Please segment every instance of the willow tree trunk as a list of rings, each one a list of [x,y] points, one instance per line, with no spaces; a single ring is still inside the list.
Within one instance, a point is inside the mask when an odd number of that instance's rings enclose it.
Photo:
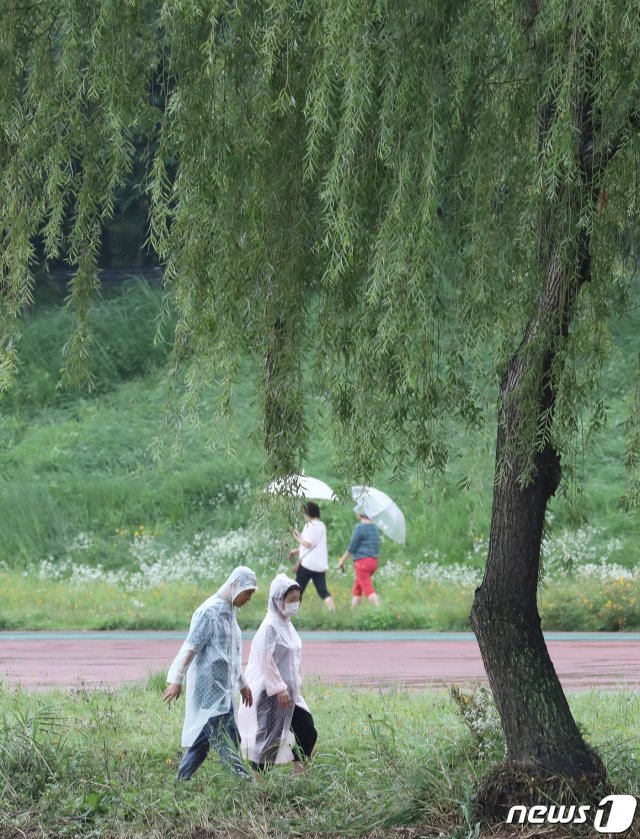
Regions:
[[[520,485],[517,465],[511,463],[502,469],[502,477],[495,485],[487,567],[483,582],[475,596],[472,612],[472,623],[502,723],[509,759],[536,773],[544,772],[573,778],[589,775],[602,777],[604,770],[600,760],[585,743],[575,723],[546,647],[537,606],[537,590],[540,552],[546,506],[557,487],[561,475],[558,453],[549,445],[536,457],[534,478],[525,488]],[[501,459],[508,434],[517,430],[517,407],[509,400],[520,370],[520,358],[515,356],[503,383],[503,406],[499,424],[497,458]]]
[[[475,596],[471,618],[503,727],[509,759],[530,770],[574,778],[587,776],[604,777],[604,767],[598,756],[585,744],[572,716],[544,640],[537,604],[537,593],[542,537],[547,504],[559,485],[561,470],[559,454],[549,441],[535,456],[528,482],[523,482],[524,460],[518,454],[518,440],[529,431],[524,427],[533,408],[535,427],[551,429],[556,395],[551,372],[555,357],[567,339],[572,304],[581,287],[590,280],[589,236],[583,232],[577,233],[574,252],[577,270],[566,270],[551,231],[560,232],[550,216],[542,232],[547,256],[544,289],[518,352],[512,358],[502,382],[496,457],[497,466],[487,564],[484,579]],[[531,352],[533,343],[543,341],[543,350]],[[587,200],[596,200],[591,189]]]
[[[567,340],[573,305],[579,292],[591,280],[590,233],[587,225],[577,223],[582,211],[592,215],[597,211],[601,179],[620,142],[604,146],[601,117],[593,93],[599,72],[597,48],[577,26],[568,36],[581,64],[580,81],[572,97],[576,124],[575,169],[580,173],[579,182],[564,182],[550,200],[539,230],[539,254],[544,273],[541,294],[518,351],[513,356],[502,381],[496,457],[497,466],[487,564],[484,579],[475,596],[471,617],[504,731],[508,757],[526,769],[574,778],[605,776],[601,759],[587,746],[576,725],[546,647],[537,606],[537,593],[542,537],[547,504],[559,485],[561,474],[560,457],[550,441],[556,396],[552,369]],[[523,456],[517,456],[519,442],[530,433],[526,418],[533,418],[537,430],[544,429],[545,447],[536,454],[528,482],[522,482]],[[540,159],[544,157],[557,108],[549,91],[540,102],[538,126]],[[549,45],[536,43],[535,22],[541,6],[537,0],[530,0],[530,44],[542,71],[549,58]]]
[[[570,306],[563,275],[551,259],[544,293],[536,318],[530,323],[522,347],[512,359],[502,384],[496,456],[498,468],[494,492],[488,559],[483,583],[476,592],[471,617],[504,731],[509,758],[526,768],[574,778],[589,775],[600,777],[604,774],[602,762],[585,743],[572,716],[544,640],[537,605],[537,592],[541,546],[546,506],[559,484],[561,472],[559,455],[549,442],[536,456],[530,482],[523,486],[520,480],[522,464],[509,455],[512,442],[518,438],[523,420],[523,394],[517,390],[528,372],[528,343],[534,339],[542,323]],[[540,360],[541,370],[532,378],[540,383],[536,397],[539,422],[552,416],[555,396],[549,375],[554,352],[550,347]],[[560,317],[565,338],[568,320]],[[588,271],[588,259],[583,270]]]

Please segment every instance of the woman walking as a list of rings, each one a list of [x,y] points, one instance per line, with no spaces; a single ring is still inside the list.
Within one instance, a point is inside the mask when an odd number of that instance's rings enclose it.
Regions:
[[[299,560],[295,567],[296,575],[296,582],[300,588],[301,598],[310,580],[312,581],[319,596],[330,611],[335,611],[335,605],[326,583],[326,572],[328,568],[328,557],[326,525],[321,521],[319,505],[314,502],[307,502],[302,509],[305,522],[302,532],[293,531],[294,537],[299,544],[299,548],[294,549],[289,552],[290,561]]]
[[[254,698],[254,704],[239,708],[238,725],[241,734],[243,755],[249,759],[255,772],[262,771],[276,763],[293,762],[293,774],[301,772],[315,745],[317,734],[312,716],[301,694],[301,640],[291,621],[298,611],[300,602],[300,587],[284,574],[277,574],[270,587],[267,613],[252,642],[245,678]]]
[[[376,607],[380,605],[378,596],[374,589],[372,578],[378,566],[380,538],[378,530],[372,519],[359,511],[357,505],[355,511],[359,521],[354,528],[348,547],[338,563],[339,570],[343,570],[345,562],[349,557],[353,557],[355,580],[352,592],[352,607],[356,607],[360,604],[363,593],[369,602]]]
[[[235,722],[234,703],[236,691],[240,691],[244,705],[252,705],[252,695],[242,675],[241,633],[236,618],[237,610],[249,601],[257,587],[256,575],[249,567],[239,566],[234,570],[221,588],[197,608],[193,615],[188,636],[170,668],[167,677],[168,685],[161,698],[169,704],[181,695],[183,682],[188,671],[184,723],[182,733],[182,746],[187,749],[179,765],[177,777],[187,781],[202,763],[213,745],[225,766],[239,775],[250,778],[239,755],[240,740]]]

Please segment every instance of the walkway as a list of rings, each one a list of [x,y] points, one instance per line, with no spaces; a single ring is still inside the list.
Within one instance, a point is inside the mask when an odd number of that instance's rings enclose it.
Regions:
[[[318,677],[326,683],[381,686],[397,684],[419,687],[439,687],[451,683],[487,682],[475,637],[469,633],[395,632],[303,632],[303,673],[306,678]],[[80,680],[87,685],[116,685],[145,678],[149,673],[164,669],[177,652],[184,637],[180,632],[6,632],[0,632],[0,684],[13,686],[18,683],[30,689],[77,686]],[[612,688],[623,686],[640,690],[640,633],[548,633],[546,637],[550,653],[563,685],[568,690],[584,690],[593,686]],[[243,633],[245,661],[252,633]]]

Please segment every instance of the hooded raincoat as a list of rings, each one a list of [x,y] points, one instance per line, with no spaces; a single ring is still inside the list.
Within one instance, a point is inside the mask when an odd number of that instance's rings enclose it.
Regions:
[[[284,574],[277,574],[270,587],[267,613],[252,641],[245,679],[252,692],[254,702],[251,708],[240,706],[238,713],[238,727],[242,740],[241,753],[255,764],[287,762],[293,760],[292,747],[296,741],[290,729],[295,705],[307,711],[309,710],[301,694],[301,640],[290,619],[284,612],[283,601],[286,592],[297,583]],[[276,695],[286,689],[293,703],[287,708],[280,707]]]
[[[236,694],[246,683],[242,676],[242,651],[241,632],[236,619],[237,610],[232,603],[239,593],[257,588],[256,576],[249,567],[238,566],[231,574],[223,586],[195,610],[187,637],[168,672],[167,683],[182,684],[186,673],[183,663],[186,654],[194,650],[195,655],[189,665],[186,692],[185,717],[182,734],[182,747],[191,747],[209,718],[224,714],[233,708]]]

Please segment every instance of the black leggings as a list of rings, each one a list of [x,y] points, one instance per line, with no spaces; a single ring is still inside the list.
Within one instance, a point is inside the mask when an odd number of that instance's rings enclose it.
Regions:
[[[317,733],[311,713],[296,705],[294,711],[292,719],[291,728],[294,734],[296,743],[294,747],[294,753],[299,760],[305,760],[310,757],[317,740]]]
[[[309,582],[312,581],[320,598],[324,600],[330,596],[326,583],[326,572],[318,572],[310,570],[300,565],[296,574],[296,582],[300,588],[301,597],[302,596]]]
[[[295,738],[295,745],[293,749],[295,759],[301,761],[308,759],[311,755],[317,739],[317,731],[315,728],[312,715],[307,711],[296,705],[294,709],[291,725],[291,729]],[[264,761],[259,763],[251,762],[252,768],[257,771],[263,771],[273,764],[268,761]]]

